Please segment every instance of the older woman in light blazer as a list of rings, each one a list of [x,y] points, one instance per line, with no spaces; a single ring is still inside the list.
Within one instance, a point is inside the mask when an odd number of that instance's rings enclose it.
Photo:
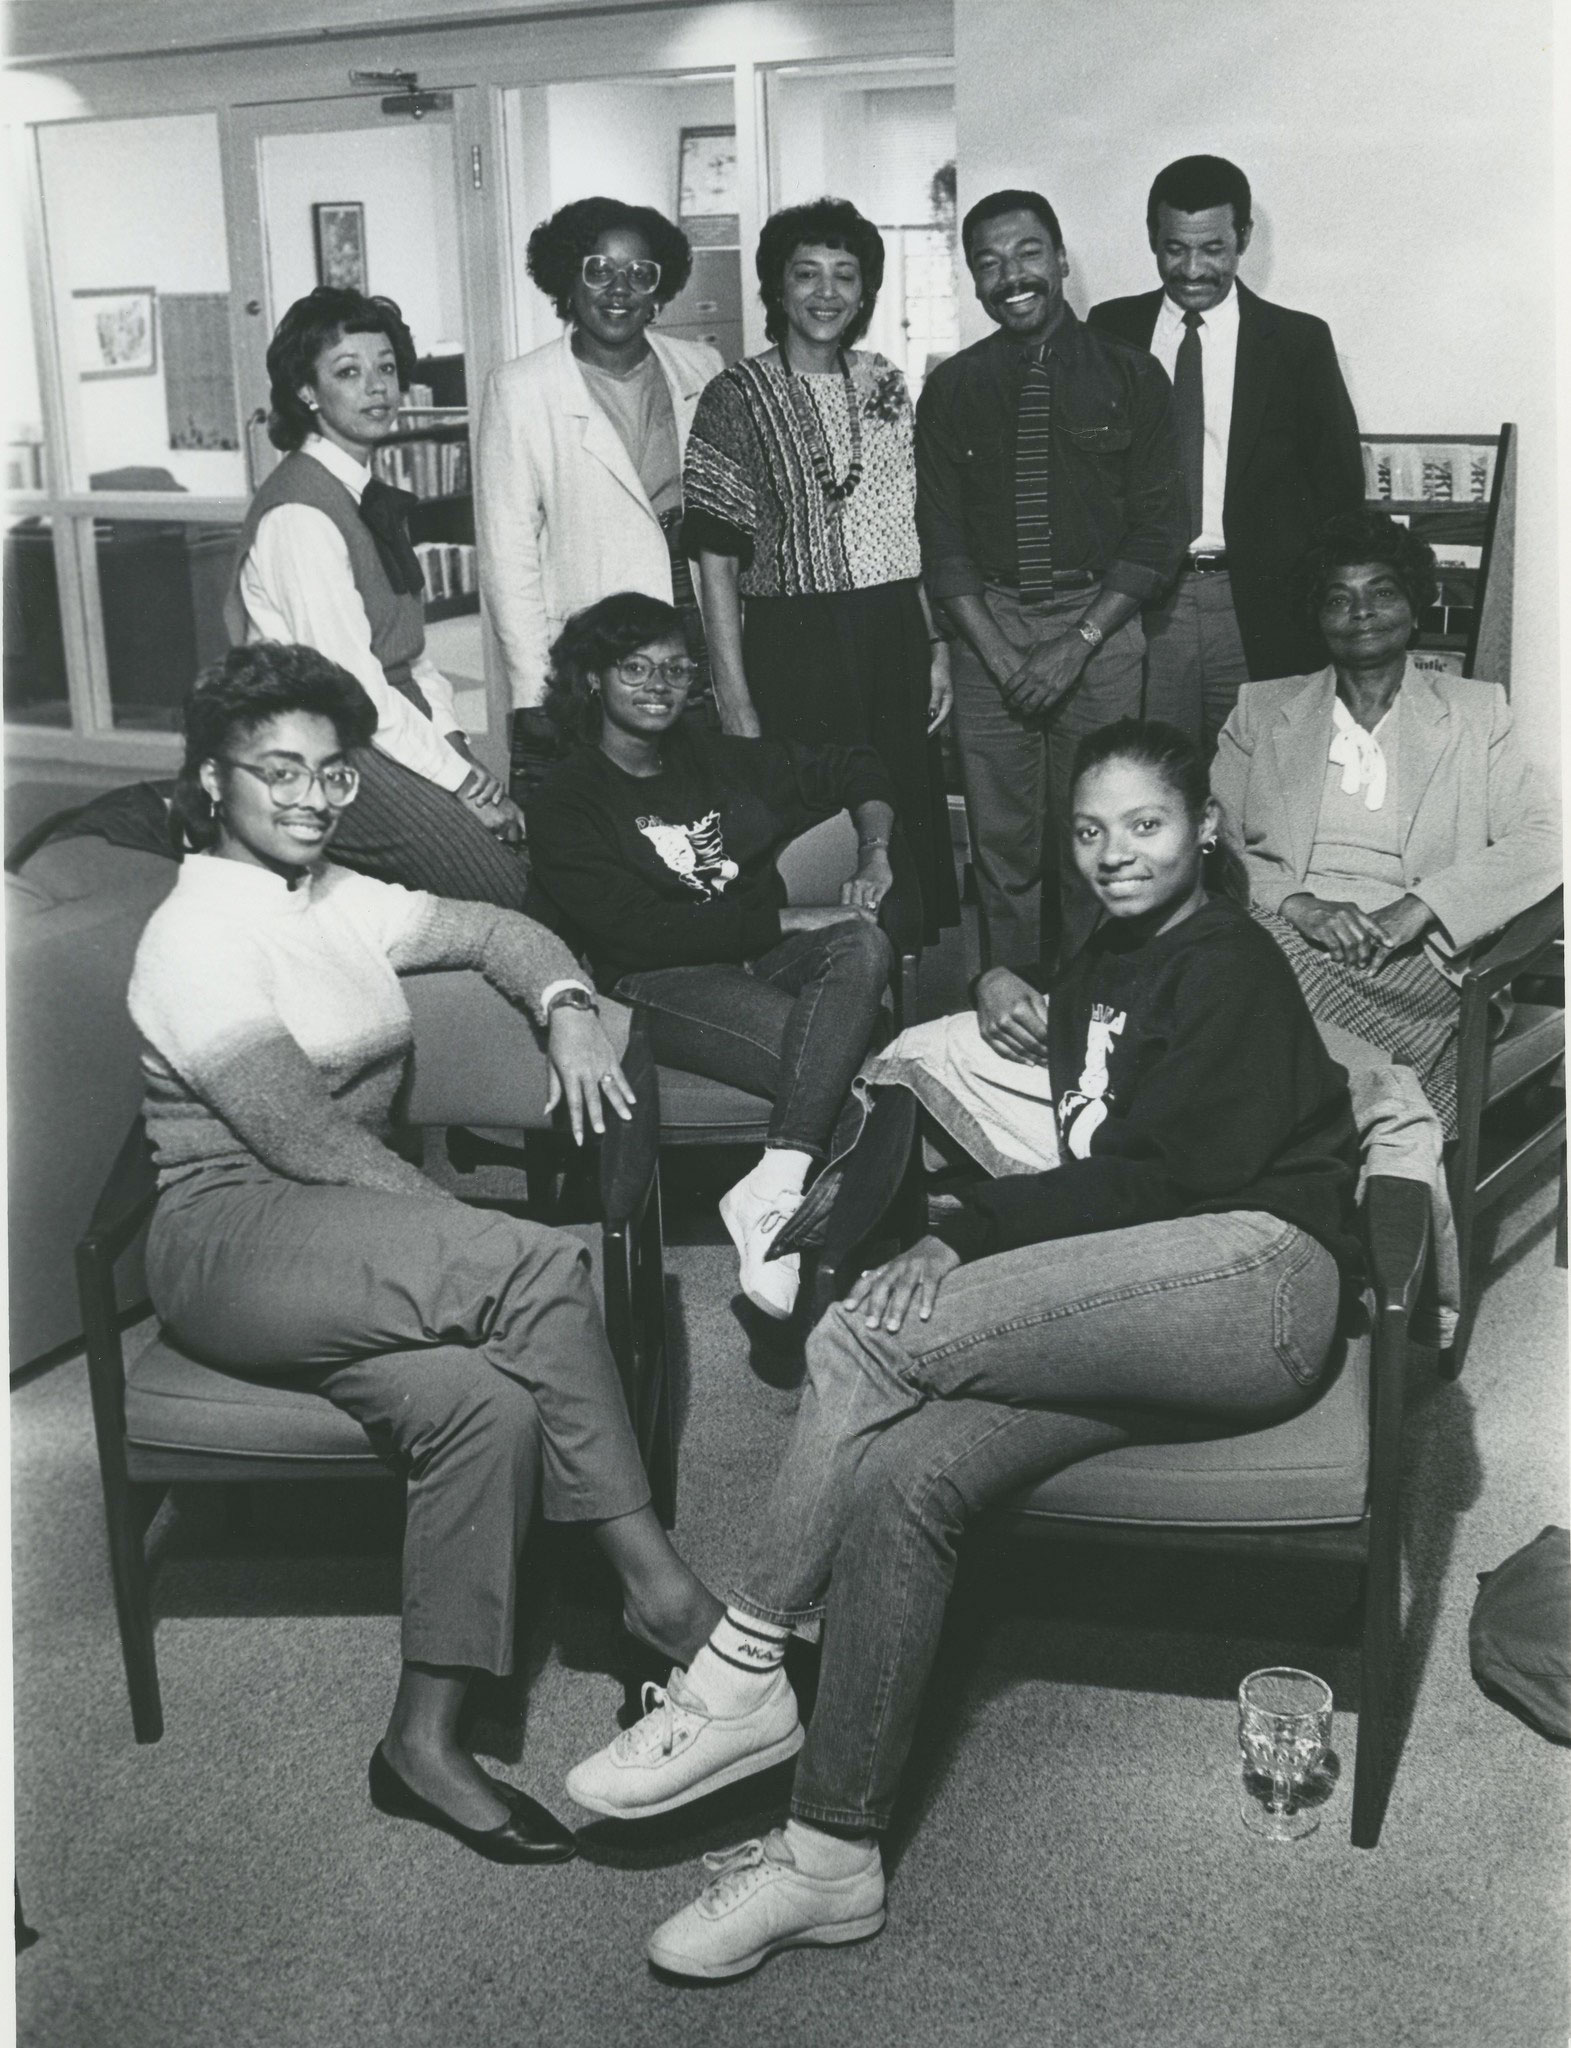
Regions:
[[[691,271],[691,252],[684,234],[656,210],[593,196],[567,205],[533,231],[527,251],[528,272],[569,326],[563,336],[499,368],[488,381],[478,426],[476,504],[481,590],[498,638],[512,696],[514,787],[520,797],[554,749],[554,735],[541,710],[549,672],[548,651],[569,616],[615,591],[634,589],[678,606],[703,691],[708,681],[702,626],[688,566],[675,542],[681,520],[682,459],[699,394],[724,365],[714,348],[648,332],[656,313],[683,288]]]
[[[1407,651],[1417,617],[1436,597],[1434,553],[1408,529],[1375,511],[1336,517],[1304,566],[1305,593],[1334,660],[1316,674],[1246,685],[1219,739],[1211,786],[1238,837],[1250,877],[1254,913],[1287,952],[1313,1013],[1376,1048],[1379,1056],[1414,1068],[1448,1136],[1455,1134],[1459,955],[1561,884],[1561,852],[1557,800],[1515,731],[1507,694],[1497,685],[1419,669]]]

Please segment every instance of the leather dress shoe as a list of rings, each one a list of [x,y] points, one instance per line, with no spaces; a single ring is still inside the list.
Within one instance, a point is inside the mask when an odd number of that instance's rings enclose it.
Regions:
[[[577,1847],[572,1832],[536,1801],[511,1784],[486,1774],[493,1787],[509,1808],[510,1818],[493,1829],[470,1829],[416,1792],[392,1766],[379,1744],[369,1761],[368,1780],[371,1803],[384,1815],[415,1820],[446,1833],[491,1861],[507,1864],[561,1862],[575,1857]]]

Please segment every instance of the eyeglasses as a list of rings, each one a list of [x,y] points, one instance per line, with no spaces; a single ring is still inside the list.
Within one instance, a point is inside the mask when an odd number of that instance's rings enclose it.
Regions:
[[[635,654],[618,661],[614,665],[623,678],[636,686],[647,683],[656,672],[672,687],[691,685],[697,674],[697,665],[691,658],[677,657],[657,663],[646,656]]]
[[[624,279],[635,295],[646,296],[655,292],[661,280],[662,266],[656,261],[645,259],[633,260],[620,265],[604,254],[590,254],[581,260],[581,278],[586,287],[595,292],[605,292]]]
[[[261,766],[224,756],[229,767],[242,770],[265,784],[274,805],[281,808],[304,801],[314,784],[320,783],[324,800],[332,809],[341,809],[354,801],[360,784],[359,771],[348,765],[331,765],[319,771],[300,765],[273,764]]]

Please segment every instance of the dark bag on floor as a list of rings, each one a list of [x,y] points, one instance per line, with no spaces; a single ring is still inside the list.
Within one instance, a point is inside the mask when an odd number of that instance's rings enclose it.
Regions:
[[[1571,1743],[1571,1531],[1550,1525],[1491,1573],[1482,1574],[1469,1628],[1471,1668],[1485,1692],[1515,1709],[1542,1734],[1557,1742]]]

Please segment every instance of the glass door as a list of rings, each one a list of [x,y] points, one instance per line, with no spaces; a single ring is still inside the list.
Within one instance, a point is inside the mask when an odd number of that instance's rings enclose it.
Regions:
[[[476,576],[470,423],[501,334],[498,265],[491,257],[490,167],[475,90],[421,94],[422,112],[411,114],[409,95],[397,93],[236,109],[228,139],[232,253],[246,461],[253,488],[280,459],[267,438],[266,346],[283,311],[321,282],[342,283],[397,302],[414,336],[419,363],[398,434],[377,456],[378,473],[420,499],[410,525],[427,579],[427,636],[430,655],[453,682],[459,716],[498,770],[505,768],[506,705],[489,696]]]

